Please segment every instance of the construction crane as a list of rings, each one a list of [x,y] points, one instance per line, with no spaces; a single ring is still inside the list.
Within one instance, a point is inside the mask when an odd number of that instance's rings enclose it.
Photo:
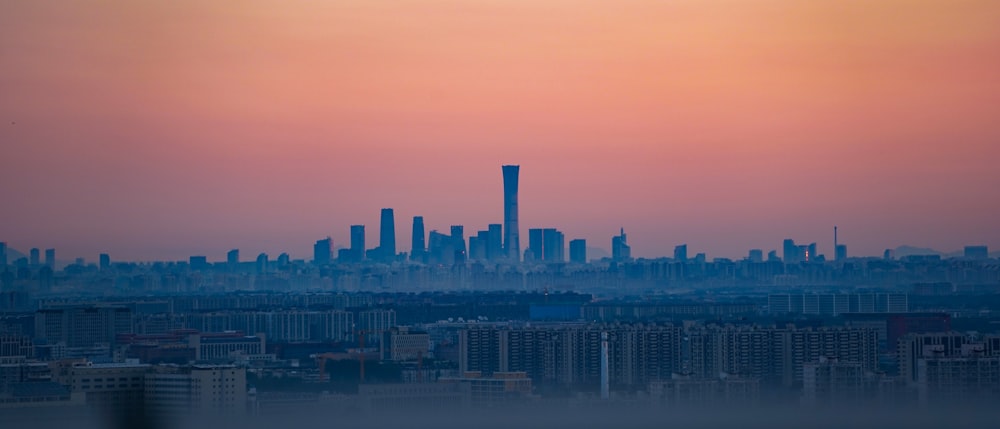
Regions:
[[[320,381],[325,382],[329,381],[328,375],[326,373],[326,364],[329,359],[335,359],[340,356],[336,353],[324,353],[313,355],[319,368]]]
[[[365,379],[365,340],[367,332],[366,330],[358,330],[357,333],[359,341],[359,384],[363,384]]]

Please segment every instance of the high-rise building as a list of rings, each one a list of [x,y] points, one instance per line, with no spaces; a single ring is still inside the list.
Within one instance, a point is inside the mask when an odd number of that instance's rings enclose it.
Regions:
[[[246,369],[241,367],[216,365],[170,366],[163,365],[154,367],[144,376],[144,400],[150,414],[158,418],[208,412],[223,415],[238,415],[246,412],[247,394]]]
[[[99,268],[102,272],[103,271],[110,269],[110,265],[111,263],[109,254],[105,253],[101,253],[99,257]]]
[[[563,233],[554,228],[543,229],[543,249],[542,260],[548,263],[561,263],[565,261],[564,256],[564,250],[565,246]]]
[[[116,335],[120,333],[132,333],[132,313],[130,309],[123,307],[101,306],[74,306],[37,310],[35,314],[35,338],[50,343],[56,343],[61,342],[70,347],[90,347],[97,343],[104,343],[113,344],[116,340]]]
[[[0,267],[5,267],[8,263],[7,249],[7,245],[6,242],[0,242]]]
[[[570,256],[570,262],[574,263],[583,264],[587,263],[586,246],[586,239],[574,239],[569,242]]]
[[[964,251],[964,257],[967,259],[978,259],[980,260],[989,258],[989,253],[988,246],[982,245],[977,246],[965,246]]]
[[[622,227],[619,235],[612,238],[612,259],[617,262],[627,261],[631,259],[630,247],[627,243],[627,237]]]
[[[507,257],[510,261],[515,263],[520,262],[519,228],[518,219],[518,187],[519,165],[504,165],[502,168],[504,183],[504,249]]]
[[[478,231],[476,235],[469,237],[469,259],[471,260],[482,261],[487,259],[487,246],[489,239],[489,231]]]
[[[30,266],[35,267],[40,266],[40,250],[37,248],[32,248],[29,252],[29,260]]]
[[[847,258],[847,246],[843,244],[837,244],[835,251],[835,262],[844,262]]]
[[[688,257],[687,256],[687,244],[682,244],[674,247],[674,260],[681,262],[687,262]]]
[[[381,259],[385,262],[390,262],[395,259],[396,253],[396,242],[395,229],[394,212],[392,208],[384,208],[381,210],[379,246]]]
[[[239,265],[240,260],[239,257],[239,249],[231,249],[227,254],[227,263],[231,269]]]
[[[313,261],[315,265],[321,266],[330,264],[332,262],[333,252],[333,242],[332,238],[328,237],[317,241],[314,245],[314,257]]]
[[[543,235],[543,229],[539,228],[532,228],[528,230],[529,235],[529,239],[527,251],[525,254],[525,262],[540,261],[543,259],[544,246]]]
[[[856,406],[862,404],[865,399],[864,395],[865,385],[865,367],[859,362],[842,362],[838,359],[820,356],[818,360],[803,364],[803,404],[810,407],[827,407]]]
[[[503,228],[502,224],[489,224],[487,231],[487,239],[486,243],[487,251],[487,259],[491,261],[495,261],[503,257]]]
[[[783,242],[783,253],[782,257],[783,261],[787,264],[798,263],[798,247],[793,239],[785,239]]]
[[[365,245],[365,225],[350,225],[350,233],[351,241],[350,252],[352,261],[357,262],[364,260],[366,248]]]
[[[266,273],[268,268],[269,256],[265,253],[260,253],[256,260],[256,273],[261,274]]]
[[[750,249],[748,257],[748,261],[755,263],[763,262],[763,249]]]
[[[424,222],[423,216],[414,216],[412,229],[411,250],[410,256],[411,260],[419,261],[423,260],[426,249]]]
[[[451,234],[451,238],[455,247],[456,262],[464,262],[467,256],[467,252],[466,241],[464,235],[464,227],[461,225],[452,225],[450,228]]]
[[[209,263],[206,256],[189,256],[189,263],[191,270],[205,270],[211,267]]]
[[[47,267],[51,268],[55,268],[55,249],[50,248],[45,250],[45,258],[44,262]]]

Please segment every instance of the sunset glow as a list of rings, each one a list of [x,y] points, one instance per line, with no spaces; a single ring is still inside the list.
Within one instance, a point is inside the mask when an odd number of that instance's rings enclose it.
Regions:
[[[907,244],[952,251],[970,243],[1000,247],[1000,4],[992,0],[889,0],[457,1],[75,1],[8,0],[0,6],[0,236],[14,249],[54,247],[67,257],[126,254],[135,259],[181,259],[196,253],[220,257],[229,248],[306,257],[316,239],[331,235],[338,245],[347,244],[349,224],[367,224],[371,241],[377,240],[379,208],[395,207],[398,237],[408,237],[412,215],[424,215],[429,231],[463,223],[470,232],[502,218],[501,164],[520,164],[520,228],[553,226],[605,250],[621,226],[629,232],[635,256],[660,257],[682,242],[710,257],[743,257],[746,248],[778,249],[783,238],[819,242],[819,253],[832,253],[832,225],[854,255],[879,255],[883,248]]]

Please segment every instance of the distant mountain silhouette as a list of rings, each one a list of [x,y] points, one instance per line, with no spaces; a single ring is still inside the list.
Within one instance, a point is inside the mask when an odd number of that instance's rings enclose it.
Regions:
[[[917,255],[935,255],[944,256],[944,253],[930,248],[924,248],[906,245],[902,245],[897,247],[894,249],[895,257],[900,258],[908,256]]]
[[[28,255],[17,250],[9,247],[7,249],[8,263],[14,264],[12,263],[20,258],[27,258]]]
[[[602,248],[594,247],[589,247],[589,245],[586,249],[587,253],[587,257],[588,261],[591,260],[599,260],[603,258],[609,257],[613,256],[609,252]]]
[[[934,249],[903,245],[894,249],[896,258],[900,258],[913,255],[940,255],[943,259],[954,258],[960,258],[964,257],[964,249],[962,249],[950,252],[942,252]],[[991,258],[1000,258],[1000,251],[996,251],[989,254]]]

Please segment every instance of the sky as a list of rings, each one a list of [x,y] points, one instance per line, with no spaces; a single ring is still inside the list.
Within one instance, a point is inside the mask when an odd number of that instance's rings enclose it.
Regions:
[[[851,255],[880,255],[883,249],[906,244],[950,251],[975,243],[1000,248],[1000,2],[993,0],[564,0],[467,0],[101,1],[7,0],[0,3],[0,239],[15,249],[56,248],[60,260],[109,253],[118,260],[182,259],[194,254],[220,260],[234,247],[249,261],[261,252],[310,259],[312,242],[327,236],[346,246],[351,224],[367,224],[369,248],[377,244],[380,207],[395,208],[398,250],[408,252],[411,216],[424,215],[428,231],[463,223],[467,235],[503,220],[501,164],[521,164],[520,217],[524,248],[529,227],[557,227],[569,238],[587,238],[589,246],[610,249],[611,236],[624,226],[636,257],[669,256],[677,243],[712,257],[743,257],[749,248],[779,249],[783,238],[818,243],[820,252],[831,254],[834,224]]]

